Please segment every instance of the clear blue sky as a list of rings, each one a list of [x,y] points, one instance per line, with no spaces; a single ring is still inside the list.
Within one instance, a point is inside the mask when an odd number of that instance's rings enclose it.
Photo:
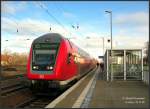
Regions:
[[[109,28],[108,30],[109,24],[109,16],[106,16],[106,13],[103,12],[106,10],[112,10],[113,14],[114,17],[118,15],[119,14],[123,14],[139,12],[148,12],[148,2],[137,2],[139,1],[131,2],[113,2],[115,1],[109,2],[85,2],[73,2],[75,1],[69,2],[54,2],[50,1],[52,2],[41,2],[43,3],[47,6],[49,10],[63,25],[67,25],[71,23],[73,24],[77,22],[78,24],[79,22],[79,26],[85,25],[89,25],[94,26],[92,31],[107,32],[109,32]],[[30,2],[30,1],[25,3],[20,2],[16,1],[17,2],[12,1],[14,2],[8,2],[10,3],[4,2],[6,3],[10,6],[16,8],[16,10],[16,12],[12,14],[3,14],[2,12],[2,18],[3,16],[7,17],[11,17],[19,20],[28,18],[40,20],[45,20],[49,22],[49,23],[54,22],[55,22],[43,9],[39,8],[36,4],[36,2]],[[18,7],[17,6],[21,8],[19,12],[19,10],[20,9],[15,7]],[[19,6],[24,3],[24,5],[21,5],[24,7]],[[64,13],[67,13],[67,15],[65,14],[64,16]],[[115,33],[115,29],[114,27],[114,31]]]
[[[93,1],[86,2],[82,1],[76,2],[78,1],[70,1],[72,2],[63,1],[59,2],[55,1],[48,1],[46,2],[41,2],[58,21],[66,27],[69,31],[73,31],[71,25],[79,24],[79,32],[86,36],[91,33],[97,34],[97,36],[101,36],[108,37],[110,34],[109,15],[105,13],[105,10],[111,10],[113,15],[113,37],[121,36],[136,37],[143,37],[146,41],[148,38],[147,21],[148,15],[148,10],[149,6],[148,5],[148,1],[139,2],[139,1],[130,2],[128,1],[106,1],[108,2],[100,1],[91,2]],[[15,21],[19,24],[22,28],[25,27],[23,21],[26,21],[26,19],[29,19],[33,21],[39,21],[39,23],[44,21],[47,22],[47,25],[54,25],[54,24],[59,26],[54,19],[47,14],[39,5],[38,2],[34,1],[29,1],[21,2],[17,1],[14,1],[10,2],[2,2],[2,36],[5,39],[10,38],[15,38],[16,33],[14,29],[9,28],[6,26],[11,25],[13,27],[11,23]],[[41,34],[43,32],[39,30],[37,31],[33,29],[27,30],[28,29],[23,29],[24,32],[32,32],[37,34]],[[17,27],[14,26],[14,28],[20,28],[19,26]],[[34,26],[35,24],[34,25],[30,25],[30,26]]]

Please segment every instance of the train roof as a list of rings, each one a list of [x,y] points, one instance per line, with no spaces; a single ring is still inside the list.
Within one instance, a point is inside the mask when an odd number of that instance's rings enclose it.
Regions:
[[[62,39],[63,39],[65,38],[61,35],[57,33],[49,33],[45,34],[37,38],[32,42],[35,43],[43,43],[47,42],[52,43],[60,43]]]
[[[58,33],[48,33],[46,34],[45,34],[35,39],[32,44],[39,43],[46,43],[44,42],[51,43],[60,43],[61,41],[61,40],[65,39],[69,40]],[[81,48],[76,45],[73,43],[78,49],[79,53],[83,55],[84,56],[90,56],[88,53]],[[68,41],[72,43],[70,40]]]

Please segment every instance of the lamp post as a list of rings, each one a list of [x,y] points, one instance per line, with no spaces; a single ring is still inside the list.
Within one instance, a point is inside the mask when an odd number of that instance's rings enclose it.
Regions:
[[[112,11],[105,11],[105,12],[110,14],[110,30],[111,42],[111,51],[112,49]]]
[[[104,60],[104,37],[102,37],[103,41],[103,62]]]
[[[110,14],[110,30],[111,42],[111,80],[113,80],[113,73],[112,60],[112,11],[104,11],[109,14]]]

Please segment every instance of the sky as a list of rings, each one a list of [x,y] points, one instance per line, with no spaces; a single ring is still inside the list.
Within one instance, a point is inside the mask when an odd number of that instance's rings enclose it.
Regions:
[[[115,1],[83,1],[45,1],[47,2],[41,1],[2,1],[1,4],[1,46],[2,52],[7,49],[13,52],[29,52],[32,41],[36,38],[44,34],[52,32],[56,32],[61,34],[67,38],[68,38],[77,45],[82,48],[93,56],[96,57],[104,55],[105,50],[110,48],[110,42],[107,41],[110,39],[110,15],[104,11],[112,11],[112,34],[113,48],[115,49],[122,48],[120,49],[129,48],[144,48],[145,42],[149,41],[149,25],[148,27],[149,21],[149,10],[148,1]],[[104,52],[103,49],[103,44],[104,46]],[[104,43],[102,42],[104,38]]]

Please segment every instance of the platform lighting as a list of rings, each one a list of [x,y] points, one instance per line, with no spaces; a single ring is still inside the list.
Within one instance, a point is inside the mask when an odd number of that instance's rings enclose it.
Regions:
[[[110,14],[110,30],[111,42],[111,80],[113,80],[113,74],[112,61],[112,11],[104,11],[109,14]]]

